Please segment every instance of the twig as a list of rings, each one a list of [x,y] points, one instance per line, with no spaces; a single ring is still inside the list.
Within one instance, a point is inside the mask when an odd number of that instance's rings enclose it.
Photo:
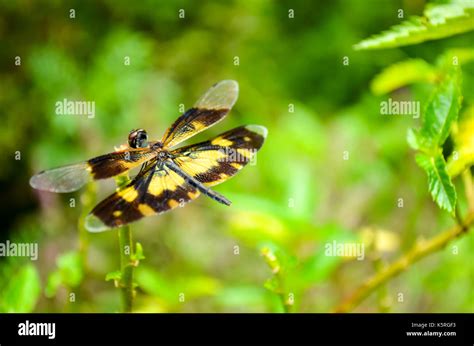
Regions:
[[[426,241],[419,242],[406,254],[370,278],[355,290],[353,294],[334,309],[334,312],[349,312],[359,305],[362,301],[383,284],[392,278],[396,276],[421,259],[445,247],[451,241],[464,234],[474,224],[474,212],[470,212],[463,222]]]
[[[386,284],[382,284],[380,287],[378,297],[378,308],[379,312],[389,312],[391,308],[389,299],[389,295],[388,288]],[[376,272],[379,272],[384,269],[384,264],[382,259],[379,255],[374,261],[374,268]]]

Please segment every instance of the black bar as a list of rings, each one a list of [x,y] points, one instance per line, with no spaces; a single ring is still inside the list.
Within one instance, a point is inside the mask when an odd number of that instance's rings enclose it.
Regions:
[[[473,314],[0,314],[0,346],[8,345],[29,344],[33,345],[114,344],[140,345],[149,344],[222,344],[239,343],[296,345],[300,344],[351,345],[473,345],[474,337],[473,329],[474,323]],[[27,320],[31,329],[31,323],[55,323],[55,332],[54,339],[47,336],[19,336],[19,323],[26,327]],[[409,336],[406,332],[434,333],[455,332],[456,336],[436,335]]]

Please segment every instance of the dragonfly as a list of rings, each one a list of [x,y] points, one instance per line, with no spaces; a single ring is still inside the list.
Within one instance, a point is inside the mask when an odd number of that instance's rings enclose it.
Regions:
[[[42,171],[31,177],[30,184],[34,189],[58,193],[67,193],[78,190],[90,181],[105,179],[129,173],[131,169],[140,167],[139,172],[124,186],[95,206],[85,219],[85,226],[91,232],[100,232],[129,224],[148,216],[160,214],[186,204],[203,194],[220,203],[229,206],[232,202],[211,187],[229,179],[255,158],[256,153],[262,146],[267,135],[267,128],[259,125],[248,125],[237,127],[221,134],[210,140],[175,148],[180,143],[216,124],[227,115],[237,100],[239,91],[238,82],[231,80],[224,80],[215,84],[189,109],[180,116],[165,132],[160,141],[149,141],[147,132],[143,129],[132,130],[128,137],[128,143],[117,151],[102,155],[83,162]]]

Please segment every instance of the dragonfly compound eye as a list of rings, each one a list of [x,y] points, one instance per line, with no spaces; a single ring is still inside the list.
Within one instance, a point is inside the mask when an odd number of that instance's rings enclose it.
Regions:
[[[132,130],[129,135],[128,138],[128,143],[131,148],[144,148],[148,146],[148,138],[147,133],[145,130],[141,129],[136,129],[138,130]]]

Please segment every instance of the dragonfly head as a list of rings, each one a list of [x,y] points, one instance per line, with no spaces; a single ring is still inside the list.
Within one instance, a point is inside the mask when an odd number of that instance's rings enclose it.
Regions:
[[[148,147],[148,136],[146,131],[142,129],[137,129],[131,131],[128,137],[128,143],[131,148],[143,148]]]

